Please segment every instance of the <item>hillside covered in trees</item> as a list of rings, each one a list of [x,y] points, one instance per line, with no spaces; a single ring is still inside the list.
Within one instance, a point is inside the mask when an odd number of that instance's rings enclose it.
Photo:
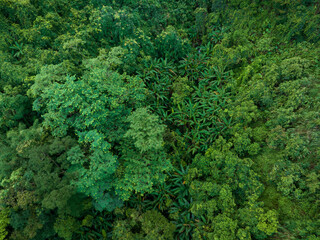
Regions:
[[[299,239],[308,240],[320,240],[320,3],[316,0],[69,0],[0,0],[0,240],[98,240],[102,239],[125,240],[164,240],[168,239],[227,240]]]

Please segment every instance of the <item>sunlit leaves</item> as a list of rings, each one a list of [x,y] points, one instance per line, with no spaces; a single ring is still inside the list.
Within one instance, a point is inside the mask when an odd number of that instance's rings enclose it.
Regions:
[[[9,219],[9,209],[3,209],[2,207],[0,214],[0,240],[4,240],[6,237],[8,233],[8,230],[7,232],[6,228],[9,224],[10,220]]]
[[[130,127],[125,136],[127,138],[132,139],[135,149],[130,147],[123,150],[123,158],[125,170],[123,179],[119,180],[118,190],[124,199],[128,199],[131,191],[134,191],[143,194],[149,192],[151,192],[154,185],[158,185],[164,183],[166,176],[164,172],[169,171],[171,167],[169,160],[163,150],[164,144],[163,137],[165,126],[159,123],[159,118],[155,115],[151,114],[147,108],[139,108],[128,117],[128,122],[130,122]]]
[[[126,132],[125,137],[131,137],[134,141],[136,147],[143,152],[150,150],[158,150],[162,148],[164,143],[163,141],[163,137],[165,126],[159,124],[159,119],[156,115],[150,114],[146,108],[140,108],[135,111],[127,118],[130,123],[130,129]]]

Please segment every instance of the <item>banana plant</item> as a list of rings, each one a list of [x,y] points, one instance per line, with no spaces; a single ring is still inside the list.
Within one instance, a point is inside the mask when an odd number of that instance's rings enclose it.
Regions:
[[[218,84],[215,84],[203,81],[196,86],[194,86],[194,90],[190,98],[186,99],[183,104],[177,104],[174,109],[171,115],[174,118],[173,123],[180,127],[182,131],[184,140],[189,143],[188,152],[194,154],[199,150],[204,151],[213,143],[216,138],[229,128],[232,124],[232,119],[224,113],[224,110],[227,105],[227,102],[230,97],[228,92],[224,89],[218,87]]]
[[[174,215],[174,214],[178,215],[177,219],[174,220],[174,221],[176,228],[175,235],[176,239],[182,240],[187,239],[192,239],[192,233],[196,226],[196,220],[195,216],[191,213],[192,199],[192,198],[188,199],[188,200],[184,198],[176,200],[170,210],[170,214]]]
[[[17,58],[19,58],[24,54],[23,49],[23,43],[19,44],[16,41],[14,45],[9,47],[9,48],[13,50],[12,53],[13,56]]]

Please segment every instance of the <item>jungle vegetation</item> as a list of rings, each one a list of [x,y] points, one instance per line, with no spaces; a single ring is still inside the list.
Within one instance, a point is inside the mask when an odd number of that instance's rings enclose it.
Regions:
[[[0,0],[0,240],[96,240],[103,239],[126,240],[163,240],[167,239],[226,240],[300,239],[307,240],[320,240],[320,3],[316,0],[60,0]]]

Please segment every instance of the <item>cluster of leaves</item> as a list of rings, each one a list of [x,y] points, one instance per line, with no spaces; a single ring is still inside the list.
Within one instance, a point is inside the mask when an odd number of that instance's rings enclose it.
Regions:
[[[320,96],[320,3],[315,0],[288,1],[274,0],[200,0],[192,1],[152,0],[86,1],[48,0],[40,1],[18,0],[0,0],[0,239],[30,240],[93,239],[238,239],[300,239],[313,240],[320,239]]]

